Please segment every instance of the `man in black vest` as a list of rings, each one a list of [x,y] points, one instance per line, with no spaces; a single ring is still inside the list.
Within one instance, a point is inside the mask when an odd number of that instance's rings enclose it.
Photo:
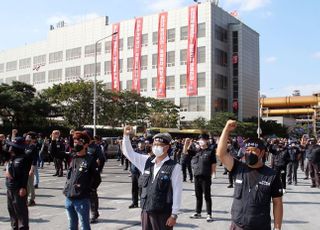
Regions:
[[[217,150],[217,155],[226,168],[234,174],[235,180],[234,198],[231,210],[232,222],[230,230],[271,230],[270,203],[272,197],[274,220],[274,230],[280,230],[281,228],[283,214],[282,191],[282,187],[280,179],[274,170],[264,165],[263,160],[265,149],[264,142],[259,139],[250,139],[245,142],[245,163],[235,160],[231,155],[227,153],[227,142],[229,135],[236,127],[236,121],[228,120],[220,138]]]
[[[194,182],[196,198],[196,213],[189,218],[201,218],[202,205],[203,199],[203,193],[205,198],[206,203],[207,215],[207,222],[213,222],[212,213],[211,187],[211,178],[215,173],[216,162],[215,149],[209,148],[209,134],[201,134],[198,139],[198,141],[200,148],[193,157],[191,161],[192,166],[194,173]]]
[[[288,184],[291,185],[292,183],[292,178],[294,182],[294,185],[297,185],[297,171],[299,163],[299,161],[301,157],[300,149],[298,147],[295,142],[293,142],[288,145],[287,150],[290,157],[290,161],[288,162],[287,169],[287,174]]]
[[[141,206],[142,210],[141,217],[143,230],[162,230],[173,229],[173,227],[176,223],[177,215],[181,204],[182,182],[182,175],[181,166],[168,157],[168,150],[172,139],[169,133],[159,133],[153,137],[154,141],[152,147],[152,151],[155,156],[151,157],[134,152],[130,140],[129,135],[132,134],[132,127],[128,126],[124,130],[123,146],[122,146],[124,155],[142,172],[140,178],[142,190],[141,197]]]
[[[66,155],[65,150],[65,146],[62,139],[60,137],[60,131],[58,130],[54,130],[51,135],[51,143],[50,143],[48,151],[51,156],[53,157],[56,171],[56,173],[52,175],[54,176],[63,177],[63,159],[64,159]]]

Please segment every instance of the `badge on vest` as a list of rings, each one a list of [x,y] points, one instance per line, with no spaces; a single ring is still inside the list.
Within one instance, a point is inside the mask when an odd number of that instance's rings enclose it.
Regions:
[[[270,182],[264,181],[260,181],[259,184],[261,185],[270,186]]]
[[[150,171],[145,170],[144,173],[146,174],[150,174]]]
[[[241,184],[242,184],[243,181],[239,179],[238,180],[237,178],[235,182]]]

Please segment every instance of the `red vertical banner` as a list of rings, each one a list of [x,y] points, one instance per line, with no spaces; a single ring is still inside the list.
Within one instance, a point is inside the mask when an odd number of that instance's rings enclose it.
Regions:
[[[163,12],[159,14],[158,31],[158,53],[157,74],[157,97],[162,97],[160,98],[166,97],[166,74],[167,56],[167,22],[168,14],[167,12]]]
[[[140,93],[140,88],[141,68],[141,50],[142,38],[143,18],[136,18],[135,22],[134,37],[133,57],[133,67],[132,86],[132,91],[137,91],[135,92]]]
[[[112,36],[111,59],[111,63],[112,83],[112,90],[115,91],[120,91],[120,79],[119,52],[119,43],[120,27],[120,23],[118,23],[112,25],[112,32],[114,35]]]
[[[186,73],[187,81],[187,95],[190,96],[194,96],[198,94],[197,85],[197,41],[198,19],[198,5],[194,5],[189,7],[188,14],[188,39],[187,60],[187,75]]]

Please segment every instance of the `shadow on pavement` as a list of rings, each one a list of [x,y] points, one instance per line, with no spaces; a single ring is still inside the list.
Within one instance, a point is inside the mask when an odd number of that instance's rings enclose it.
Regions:
[[[56,205],[42,204],[37,203],[36,206],[44,207],[55,208],[61,208],[65,209],[65,206],[63,205]]]
[[[131,200],[129,201],[133,200],[131,198],[123,197],[100,197],[99,195],[99,199],[114,200]]]
[[[301,205],[308,204],[312,204],[310,205],[316,204],[320,204],[320,202],[310,202],[306,201],[304,202],[290,201],[286,201],[282,203],[286,204]]]

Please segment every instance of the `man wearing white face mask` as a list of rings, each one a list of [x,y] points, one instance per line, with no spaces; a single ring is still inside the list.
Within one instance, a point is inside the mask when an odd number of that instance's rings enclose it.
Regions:
[[[168,150],[172,139],[169,133],[159,133],[153,137],[154,140],[152,150],[154,156],[142,155],[134,151],[131,144],[129,135],[132,134],[132,127],[127,125],[124,129],[124,135],[122,148],[124,154],[132,164],[136,166],[142,174],[140,180],[142,188],[141,199],[141,205],[142,211],[141,215],[142,227],[143,230],[150,230],[148,229],[158,230],[173,229],[173,227],[176,223],[177,215],[181,204],[182,184],[182,173],[181,166],[168,157]]]

